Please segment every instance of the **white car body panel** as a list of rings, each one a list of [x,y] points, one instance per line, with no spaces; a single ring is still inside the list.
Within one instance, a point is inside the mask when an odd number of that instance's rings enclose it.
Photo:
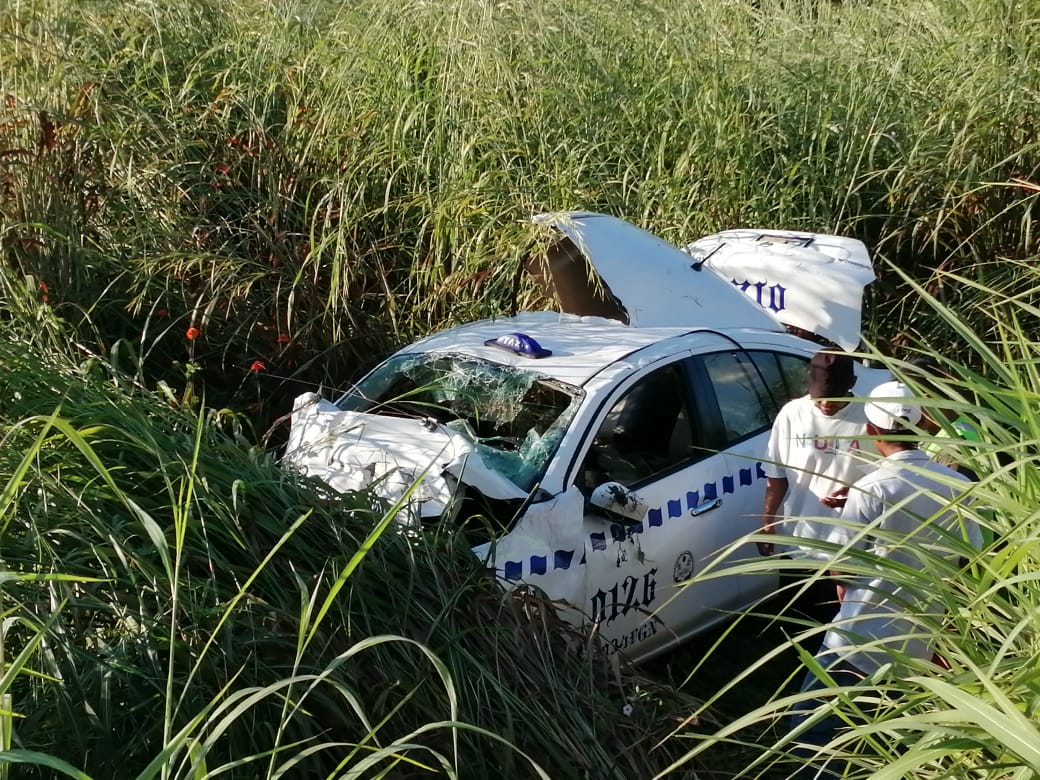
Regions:
[[[578,213],[537,215],[536,223],[550,226],[567,236],[589,261],[594,271],[624,307],[628,324],[635,328],[660,327],[712,327],[718,329],[737,327],[753,327],[765,330],[777,330],[777,321],[758,306],[748,306],[746,297],[715,275],[695,269],[690,257],[677,247],[630,224],[604,214]]]
[[[522,367],[576,386],[582,386],[599,373],[633,353],[655,345],[664,339],[686,333],[689,327],[649,330],[625,327],[610,319],[553,312],[523,312],[513,317],[492,319],[471,323],[426,337],[401,350],[399,354],[437,352],[462,353],[505,365]],[[540,341],[552,338],[552,356],[536,359],[519,356],[483,342],[513,331],[521,331]]]
[[[595,514],[586,513],[584,523],[588,539],[585,552],[588,565],[585,614],[612,648],[631,657],[656,654],[776,589],[774,577],[760,583],[757,593],[745,594],[736,578],[693,578],[718,562],[718,553],[741,534],[730,534],[730,528],[714,522],[723,512],[732,521],[732,507],[757,504],[759,512],[764,494],[764,482],[756,478],[751,462],[736,470],[726,453],[713,454],[639,487],[636,492],[647,508],[643,521],[630,525],[613,522]],[[645,365],[616,387],[611,397],[616,400],[643,377],[672,363],[674,359]],[[731,347],[724,339],[696,337],[696,352]],[[695,352],[687,349],[671,357],[682,360]]]
[[[793,326],[821,336],[849,351],[857,349],[860,341],[863,290],[876,278],[866,247],[858,240],[846,237],[797,231],[738,229],[725,231],[699,239],[686,246],[684,251],[734,285],[783,324]]]
[[[295,401],[285,460],[307,475],[319,478],[341,493],[377,487],[380,495],[390,502],[406,501],[423,517],[435,517],[444,512],[453,497],[458,480],[472,485],[493,499],[523,499],[527,494],[499,473],[486,467],[467,437],[444,426],[430,427],[419,420],[370,415],[340,410],[314,393],[300,395]]]
[[[569,240],[542,278],[561,295],[561,305],[573,313],[531,312],[468,324],[426,337],[398,352],[391,360],[469,359],[568,388],[572,399],[563,429],[527,432],[555,446],[538,481],[524,490],[503,468],[498,452],[489,452],[473,427],[456,429],[431,417],[346,411],[312,393],[300,397],[294,406],[286,462],[344,492],[368,488],[387,500],[404,502],[403,516],[425,519],[457,512],[461,485],[518,509],[510,527],[474,550],[509,587],[527,583],[558,601],[569,619],[593,624],[611,647],[636,661],[654,655],[768,594],[776,587],[776,576],[696,576],[732,561],[757,555],[754,545],[740,539],[758,528],[766,483],[762,465],[771,417],[745,436],[712,450],[692,441],[711,422],[716,437],[722,434],[714,400],[723,380],[705,378],[706,361],[752,362],[752,353],[776,354],[801,367],[820,346],[786,333],[783,323],[747,296],[719,270],[695,270],[696,258],[632,226],[604,215],[572,214],[538,217]],[[634,483],[640,517],[623,520],[589,503],[604,457],[620,451],[621,418],[638,405],[637,392],[663,374],[680,383],[684,407],[674,431],[679,433],[690,417],[692,454]],[[536,359],[485,343],[500,336],[519,333],[552,352]],[[864,396],[889,374],[857,365],[856,395]],[[816,326],[825,330],[834,318],[826,312]],[[723,561],[718,554],[729,547],[732,555]],[[553,265],[571,275],[555,277]]]

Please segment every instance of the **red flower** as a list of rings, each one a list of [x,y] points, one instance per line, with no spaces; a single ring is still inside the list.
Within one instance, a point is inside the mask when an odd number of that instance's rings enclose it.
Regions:
[[[249,370],[253,372],[258,372],[266,369],[265,363],[259,360],[254,360],[251,365]]]
[[[169,314],[168,310],[164,309],[160,309],[155,312],[155,316],[161,318],[168,318]]]
[[[281,344],[290,342],[290,337],[285,334],[279,334],[277,338],[277,343]]]
[[[201,330],[193,326],[188,328],[185,335],[188,340],[194,340],[201,335]]]
[[[39,287],[41,291],[45,294],[49,293],[49,288],[46,282],[41,280],[39,283]]]

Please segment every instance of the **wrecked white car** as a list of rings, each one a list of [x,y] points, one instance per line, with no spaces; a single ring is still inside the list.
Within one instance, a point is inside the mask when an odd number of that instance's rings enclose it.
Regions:
[[[775,311],[759,306],[729,271],[709,265],[727,252],[695,247],[689,254],[625,222],[604,215],[580,213],[537,218],[555,238],[527,267],[562,311],[537,311],[473,323],[429,336],[397,352],[338,399],[306,394],[296,399],[285,461],[343,491],[371,488],[399,505],[414,521],[457,520],[473,533],[474,552],[510,584],[528,584],[573,607],[575,619],[592,622],[614,649],[638,660],[656,654],[775,590],[774,577],[738,574],[690,580],[759,525],[765,482],[761,465],[772,420],[782,403],[806,392],[806,364],[819,345],[789,333]],[[818,322],[799,321],[830,341],[853,348],[858,341],[859,308],[853,317],[826,316]],[[828,301],[803,302],[793,287],[782,294],[783,305],[827,312]],[[746,542],[720,563],[756,555],[754,546]],[[864,395],[878,379],[864,368],[856,392]],[[865,270],[857,265],[855,279],[867,279]]]

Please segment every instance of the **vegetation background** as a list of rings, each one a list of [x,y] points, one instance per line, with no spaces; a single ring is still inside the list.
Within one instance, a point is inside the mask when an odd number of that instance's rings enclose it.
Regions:
[[[1035,607],[1037,374],[1035,365],[1040,4],[1032,0],[665,0],[625,3],[466,0],[153,2],[9,0],[0,10],[0,313],[3,362],[0,520],[5,712],[1,760],[100,777],[329,773],[452,774],[521,776],[539,762],[552,777],[651,777],[691,749],[684,739],[659,740],[678,723],[681,736],[713,734],[708,712],[684,721],[697,703],[665,686],[602,667],[589,647],[537,637],[527,621],[549,613],[501,600],[446,531],[413,548],[392,533],[369,537],[388,515],[366,495],[345,504],[278,472],[269,448],[297,391],[345,384],[398,344],[441,326],[507,311],[525,292],[516,274],[534,212],[570,209],[603,210],[679,243],[732,226],[804,228],[858,236],[871,247],[880,276],[869,301],[866,337],[885,356],[932,352],[950,369],[949,402],[979,419],[988,443],[978,451],[982,492],[1015,542],[987,556],[972,586],[950,578],[950,612],[964,622],[948,685],[987,706],[957,727],[935,715],[969,705],[934,682],[908,683],[906,727],[882,727],[885,760],[865,772],[922,756],[917,776],[1026,777],[1040,769],[1029,721],[1037,701]],[[754,739],[763,770],[783,756],[783,745]],[[744,723],[768,725],[782,704],[768,703]],[[697,769],[749,775],[716,757]],[[746,756],[743,737],[730,736],[730,755]],[[648,703],[635,719],[620,713],[631,701]],[[496,747],[496,735],[534,758]],[[490,624],[503,629],[465,649]]]

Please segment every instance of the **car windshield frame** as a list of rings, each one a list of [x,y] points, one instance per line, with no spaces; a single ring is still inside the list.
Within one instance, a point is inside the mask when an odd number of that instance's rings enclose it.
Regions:
[[[467,354],[448,352],[400,353],[383,362],[334,402],[343,411],[429,420],[461,434],[472,443],[483,464],[506,477],[524,491],[533,491],[538,485],[569,428],[585,395],[583,389],[526,367],[494,362]]]

